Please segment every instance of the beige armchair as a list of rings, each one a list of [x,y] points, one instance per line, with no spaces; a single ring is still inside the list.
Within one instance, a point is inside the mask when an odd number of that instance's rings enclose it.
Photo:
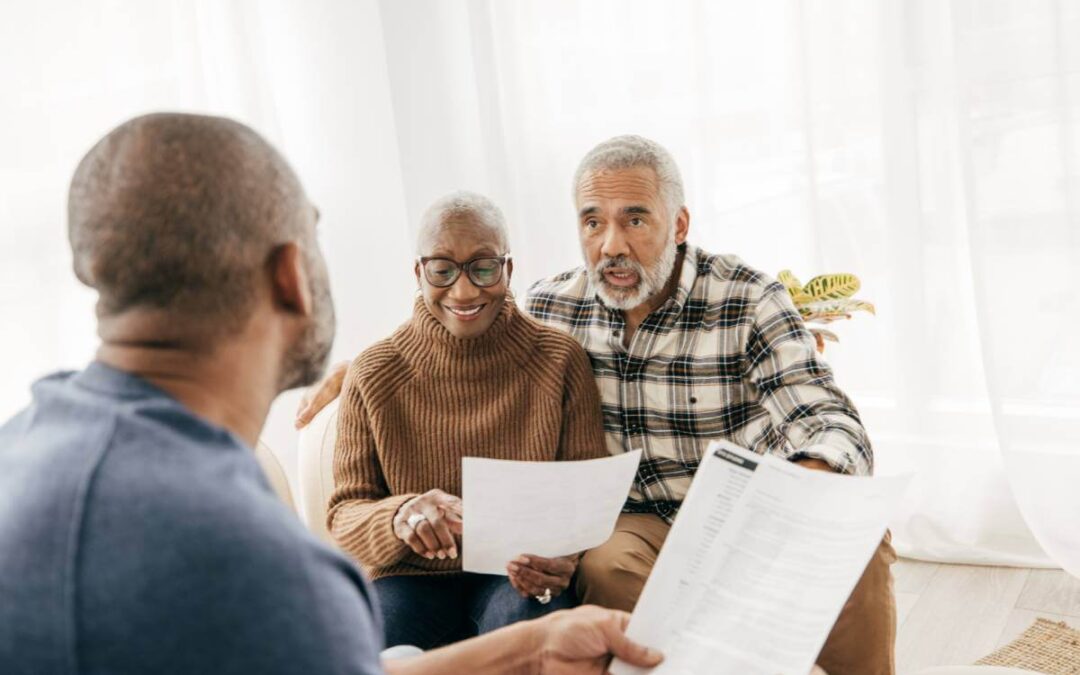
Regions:
[[[333,472],[333,457],[337,434],[338,399],[324,408],[299,434],[299,476],[298,487],[301,519],[311,531],[327,542],[334,543],[326,526],[327,506],[334,487]]]
[[[260,440],[255,446],[255,456],[275,492],[291,510],[295,511],[296,507],[294,502],[287,475],[280,461],[271,449]]]

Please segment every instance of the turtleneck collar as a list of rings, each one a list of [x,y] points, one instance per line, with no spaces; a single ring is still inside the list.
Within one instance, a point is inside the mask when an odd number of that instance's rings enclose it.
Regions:
[[[512,295],[508,292],[500,312],[486,332],[473,338],[463,339],[452,335],[430,311],[421,297],[417,297],[412,318],[395,333],[394,342],[405,357],[419,369],[466,379],[481,379],[528,363],[535,342],[529,319],[521,314]]]

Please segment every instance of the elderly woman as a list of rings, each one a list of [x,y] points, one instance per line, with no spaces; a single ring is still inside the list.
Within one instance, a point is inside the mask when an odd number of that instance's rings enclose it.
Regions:
[[[517,309],[508,289],[512,268],[502,213],[489,199],[470,193],[456,193],[438,200],[423,217],[415,272],[420,291],[411,318],[390,336],[361,353],[348,368],[342,391],[334,466],[335,487],[327,521],[337,543],[358,560],[375,583],[384,617],[387,645],[410,644],[426,649],[573,604],[570,582],[579,556],[549,559],[525,554],[508,565],[508,577],[462,573],[460,559],[462,522],[461,459],[466,456],[535,461],[579,460],[605,455],[599,400],[588,357],[571,337],[536,323]]]

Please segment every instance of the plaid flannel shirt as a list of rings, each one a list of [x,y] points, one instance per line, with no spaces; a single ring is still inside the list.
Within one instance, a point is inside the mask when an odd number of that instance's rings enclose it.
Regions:
[[[583,267],[538,282],[529,289],[526,306],[535,319],[571,334],[588,351],[600,391],[608,450],[613,454],[640,449],[644,452],[625,510],[655,513],[672,522],[710,440],[725,439],[759,453],[771,453],[787,459],[818,458],[844,474],[869,474],[872,470],[872,449],[853,403],[836,387],[830,367],[817,354],[814,341],[782,285],[733,256],[709,254],[684,244],[678,288],[671,298],[643,321],[627,347],[623,345],[624,317],[600,301]]]

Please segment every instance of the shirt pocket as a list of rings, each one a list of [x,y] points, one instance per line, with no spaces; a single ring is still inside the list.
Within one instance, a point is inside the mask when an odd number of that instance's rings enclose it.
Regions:
[[[679,372],[673,374],[673,423],[681,433],[699,438],[719,438],[731,436],[734,431],[744,426],[758,414],[758,407],[751,397],[742,377],[742,359],[712,356],[708,358],[693,359],[688,357],[679,365]]]

